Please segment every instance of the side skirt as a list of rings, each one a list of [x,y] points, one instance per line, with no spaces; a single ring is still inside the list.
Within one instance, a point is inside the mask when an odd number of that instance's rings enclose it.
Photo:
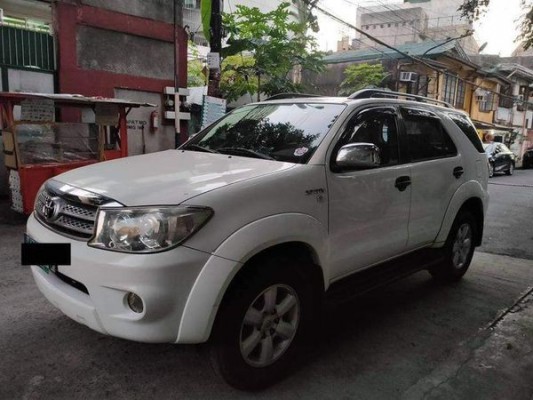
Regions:
[[[438,264],[443,259],[439,251],[435,249],[422,249],[379,265],[374,266],[359,272],[357,272],[331,284],[326,294],[326,302],[329,304],[342,303],[364,294],[372,290],[385,286],[419,271],[427,269]]]

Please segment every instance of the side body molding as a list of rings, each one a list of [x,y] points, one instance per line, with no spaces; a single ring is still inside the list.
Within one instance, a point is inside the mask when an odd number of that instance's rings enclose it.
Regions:
[[[479,182],[473,180],[466,182],[457,189],[452,198],[448,207],[439,232],[435,240],[433,247],[443,247],[455,218],[459,210],[466,201],[472,198],[479,198],[483,204],[483,215],[486,215],[488,204],[488,193],[483,188]]]
[[[180,323],[176,343],[200,343],[206,341],[209,337],[213,323],[224,294],[235,275],[249,259],[263,250],[279,244],[290,242],[301,242],[307,244],[314,250],[318,264],[322,266],[322,271],[324,275],[324,282],[328,283],[327,264],[328,245],[327,238],[327,229],[320,221],[308,215],[295,213],[288,213],[266,217],[248,224],[232,234],[217,248],[203,268],[196,280],[186,302]]]

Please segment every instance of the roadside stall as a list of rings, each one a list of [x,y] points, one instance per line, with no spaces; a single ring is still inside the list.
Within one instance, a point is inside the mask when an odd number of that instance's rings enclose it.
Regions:
[[[4,162],[8,172],[8,180],[12,209],[27,215],[32,212],[35,197],[39,188],[47,179],[69,170],[102,161],[128,156],[127,116],[132,108],[154,105],[111,98],[86,97],[79,95],[57,94],[17,93],[0,92],[0,127],[2,134],[4,153]]]

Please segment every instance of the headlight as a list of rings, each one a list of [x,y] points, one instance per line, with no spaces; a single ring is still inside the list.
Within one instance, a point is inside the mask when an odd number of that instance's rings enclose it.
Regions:
[[[163,251],[179,245],[204,225],[213,214],[211,208],[189,207],[133,207],[129,208],[100,208],[96,220],[96,233],[87,245],[93,247],[121,252],[134,253],[149,253]]]

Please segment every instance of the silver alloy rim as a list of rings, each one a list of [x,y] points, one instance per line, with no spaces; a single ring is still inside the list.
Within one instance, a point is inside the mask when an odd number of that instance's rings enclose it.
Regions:
[[[510,175],[512,175],[514,170],[514,165],[511,163],[509,167],[509,171]]]
[[[459,228],[457,232],[455,240],[453,244],[452,252],[453,262],[454,267],[458,269],[462,268],[466,264],[472,245],[472,231],[470,225],[467,223],[463,223]]]
[[[296,334],[301,315],[299,298],[296,293],[291,287],[281,284],[275,284],[264,290],[250,305],[244,317],[240,332],[240,351],[246,363],[254,367],[266,367],[279,359],[289,347]]]

